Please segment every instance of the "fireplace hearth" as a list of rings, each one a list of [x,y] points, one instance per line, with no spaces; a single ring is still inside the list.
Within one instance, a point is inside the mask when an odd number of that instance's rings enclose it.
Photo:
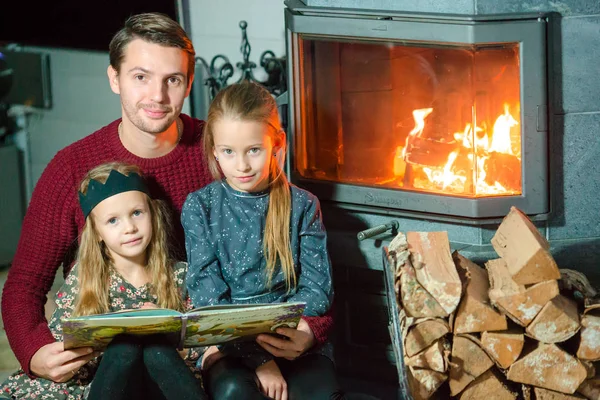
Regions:
[[[548,141],[550,126],[548,118],[549,21],[551,14],[521,14],[477,16],[405,13],[308,7],[298,1],[288,1],[285,12],[290,80],[289,172],[292,181],[312,191],[323,201],[331,201],[340,207],[370,212],[473,224],[485,224],[505,215],[510,206],[517,206],[535,220],[545,220],[550,212]]]

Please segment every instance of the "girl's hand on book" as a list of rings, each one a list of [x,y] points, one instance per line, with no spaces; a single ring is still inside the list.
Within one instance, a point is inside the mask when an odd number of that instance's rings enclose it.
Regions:
[[[185,348],[181,350],[178,350],[178,352],[180,356],[183,360],[187,360],[189,353],[189,349]]]
[[[263,394],[272,399],[279,400],[288,400],[287,384],[281,373],[279,368],[274,360],[271,360],[266,363],[258,367],[255,372],[259,380],[260,389]]]
[[[297,329],[287,328],[277,328],[276,333],[285,337],[279,338],[275,336],[267,334],[261,334],[256,338],[257,343],[267,351],[276,357],[282,357],[289,360],[293,360],[301,355],[306,351],[313,347],[315,343],[315,337],[307,322],[301,319]]]
[[[204,353],[202,360],[202,370],[206,370],[210,369],[215,362],[224,357],[224,354],[219,350],[217,346],[209,346]]]
[[[70,381],[79,369],[97,355],[91,347],[87,347],[68,350],[64,350],[64,346],[63,342],[55,342],[41,347],[34,355],[30,362],[30,371],[36,376],[60,383]]]
[[[140,307],[140,309],[155,309],[159,308],[156,304],[149,302],[144,302]]]

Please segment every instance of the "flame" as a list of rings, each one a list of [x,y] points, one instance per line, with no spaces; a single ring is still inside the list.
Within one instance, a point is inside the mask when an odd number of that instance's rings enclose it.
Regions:
[[[407,146],[411,137],[420,137],[424,129],[425,125],[425,119],[433,110],[433,108],[426,108],[424,109],[417,109],[413,110],[413,117],[415,121],[415,126],[409,133],[406,140]],[[402,151],[402,156],[405,157],[406,155],[406,145]]]
[[[450,143],[437,139],[428,138],[423,135],[426,125],[426,118],[433,112],[433,108],[417,109],[413,111],[414,127],[407,136],[404,146],[397,146],[394,164],[394,173],[396,177],[403,177],[405,168],[410,164],[413,171],[422,171],[421,178],[416,178],[412,183],[415,188],[433,191],[481,196],[493,194],[521,194],[521,156],[519,150],[516,155],[514,149],[521,149],[520,136],[511,135],[511,130],[520,123],[510,114],[510,104],[504,104],[504,113],[497,117],[491,132],[486,131],[486,125],[473,127],[472,123],[467,123],[462,131],[456,132],[452,135],[454,141]],[[448,154],[446,161],[432,166],[429,161],[422,158],[439,149],[446,152],[449,147],[453,149]],[[518,110],[518,105],[513,108]]]
[[[518,124],[516,120],[509,114],[509,106],[505,103],[505,113],[496,120],[493,130],[492,142],[489,151],[495,151],[501,153],[512,154],[510,132],[510,128]]]

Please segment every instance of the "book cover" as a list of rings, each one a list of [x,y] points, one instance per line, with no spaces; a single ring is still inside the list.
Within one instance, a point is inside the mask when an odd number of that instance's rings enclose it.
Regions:
[[[103,350],[116,335],[123,334],[140,335],[163,334],[179,348],[205,346],[224,343],[236,340],[251,340],[261,333],[273,333],[279,326],[296,328],[307,304],[299,302],[286,303],[235,305],[222,305],[202,307],[183,313],[167,309],[147,309],[125,310],[110,313],[62,319],[63,327],[63,338],[65,349],[84,347],[92,347],[97,350]]]

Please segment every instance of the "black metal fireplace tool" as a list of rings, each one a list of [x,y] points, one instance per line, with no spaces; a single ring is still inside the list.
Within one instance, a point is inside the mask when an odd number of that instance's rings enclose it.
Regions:
[[[251,46],[247,36],[247,31],[248,23],[245,21],[240,21],[239,26],[242,31],[242,40],[240,51],[243,56],[243,61],[236,63],[237,68],[241,69],[241,76],[238,82],[247,80],[259,83],[267,88],[272,95],[279,96],[287,90],[286,64],[286,57],[276,57],[273,51],[267,50],[262,53],[259,59],[259,64],[266,72],[269,75],[265,81],[259,81],[254,76],[253,70],[258,66],[250,60]],[[196,57],[196,64],[203,66],[205,79],[204,84],[209,87],[210,100],[212,100],[219,91],[228,85],[228,81],[234,74],[234,68],[228,57],[218,54],[212,58],[210,64],[202,57]]]

